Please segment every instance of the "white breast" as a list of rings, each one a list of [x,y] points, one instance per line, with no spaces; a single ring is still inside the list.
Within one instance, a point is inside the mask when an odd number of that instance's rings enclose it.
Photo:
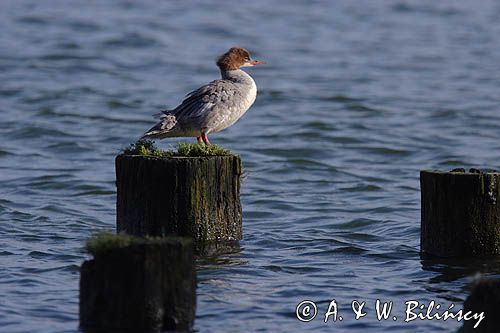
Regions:
[[[250,87],[248,90],[246,97],[243,101],[241,108],[243,110],[240,116],[240,117],[252,106],[256,99],[257,91],[257,89],[255,81],[249,76],[251,81]]]
[[[232,107],[228,109],[223,120],[212,129],[211,132],[217,132],[222,130],[232,125],[245,114],[248,109],[252,106],[256,99],[257,92],[257,88],[255,82],[249,75],[245,73],[248,79],[246,83],[243,87],[244,94],[240,98],[240,100],[235,101]]]

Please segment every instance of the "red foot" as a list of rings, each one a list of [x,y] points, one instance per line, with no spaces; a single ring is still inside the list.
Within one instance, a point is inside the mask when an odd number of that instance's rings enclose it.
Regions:
[[[203,141],[206,145],[211,145],[211,144],[206,133],[202,133],[202,136],[201,137]]]

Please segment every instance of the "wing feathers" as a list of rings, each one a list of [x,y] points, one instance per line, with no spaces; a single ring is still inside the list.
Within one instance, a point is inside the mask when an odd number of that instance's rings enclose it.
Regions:
[[[185,98],[179,106],[172,110],[167,110],[163,111],[159,114],[160,120],[158,123],[145,133],[143,137],[159,137],[163,134],[174,132],[180,128],[184,130],[189,129],[194,129],[199,130],[206,127],[206,121],[214,118],[217,107],[225,105],[234,95],[239,93],[238,88],[234,86],[234,83],[228,80],[215,80],[202,87],[187,94]]]

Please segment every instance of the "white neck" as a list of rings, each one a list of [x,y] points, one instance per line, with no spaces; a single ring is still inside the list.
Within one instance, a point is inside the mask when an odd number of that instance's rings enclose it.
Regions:
[[[246,84],[255,84],[254,81],[250,75],[244,71],[240,69],[236,69],[238,70],[231,70],[225,71],[221,70],[221,75],[223,79],[225,79],[229,80]]]

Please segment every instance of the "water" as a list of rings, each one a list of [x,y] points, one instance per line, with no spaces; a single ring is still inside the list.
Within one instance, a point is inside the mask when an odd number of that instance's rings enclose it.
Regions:
[[[450,321],[403,321],[404,301],[415,299],[425,303],[434,300],[446,308],[453,302],[460,309],[477,272],[490,276],[499,271],[500,259],[422,261],[419,255],[420,194],[419,169],[464,167],[499,168],[500,86],[500,3],[493,1],[381,1],[373,2],[251,1],[247,2],[65,1],[3,0],[0,7],[0,332],[77,332],[79,264],[87,257],[82,250],[83,242],[94,232],[114,229],[115,214],[114,156],[154,123],[150,115],[165,107],[174,107],[187,92],[219,76],[213,59],[233,44],[248,47],[257,59],[267,60],[269,65],[249,70],[260,87],[256,105],[235,126],[211,137],[212,141],[241,154],[248,175],[243,184],[244,238],[238,252],[200,262],[196,327],[199,332],[350,332],[387,330],[393,332],[454,332],[461,324]],[[318,302],[319,316],[306,324],[295,319],[295,306],[305,298]],[[393,301],[397,321],[378,322],[373,311],[375,300]],[[321,317],[332,298],[338,302],[343,322],[323,324]],[[367,301],[368,316],[356,321],[349,308],[351,300]],[[160,143],[165,149],[177,140]]]

